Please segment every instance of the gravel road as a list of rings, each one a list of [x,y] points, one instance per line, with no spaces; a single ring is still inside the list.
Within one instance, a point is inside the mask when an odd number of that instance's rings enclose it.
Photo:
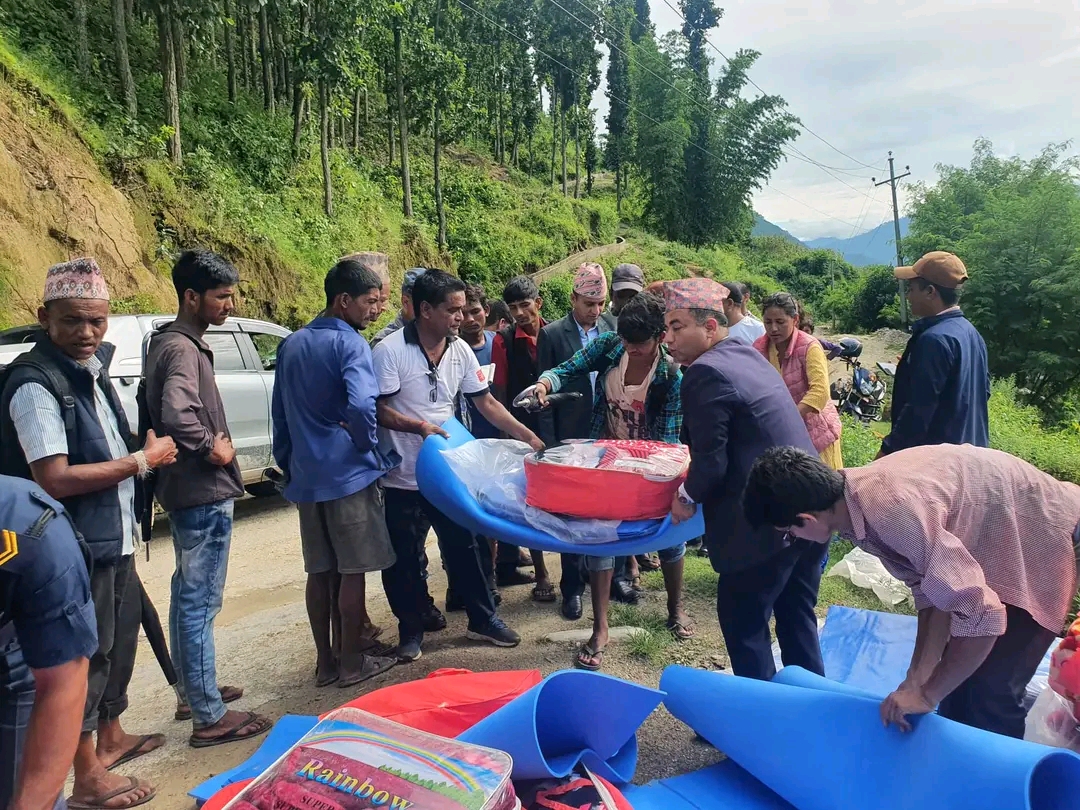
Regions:
[[[542,641],[546,633],[574,626],[588,627],[592,611],[572,626],[558,615],[557,606],[531,603],[529,587],[505,588],[501,615],[524,636],[521,646],[504,651],[465,640],[464,614],[449,614],[449,629],[428,637],[423,658],[352,689],[314,688],[315,659],[304,607],[304,580],[296,509],[278,499],[246,499],[238,503],[224,606],[216,625],[219,682],[243,687],[246,695],[234,707],[264,713],[276,719],[285,714],[319,714],[361,694],[389,684],[423,677],[439,667],[462,667],[476,670],[539,669],[545,674],[571,665],[572,647]],[[143,638],[130,691],[131,707],[123,717],[124,728],[131,733],[166,733],[167,746],[117,771],[147,779],[158,787],[155,810],[177,810],[194,806],[186,792],[207,778],[242,762],[259,744],[254,741],[195,751],[186,744],[192,726],[172,720],[176,700]],[[694,770],[720,758],[712,748],[693,742],[693,733],[661,708],[647,721],[639,735],[641,753],[636,781],[640,782]],[[147,589],[166,624],[174,556],[166,527],[160,526],[148,560],[138,551],[137,564]],[[691,601],[689,608],[699,628],[699,638],[684,645],[686,663],[722,664],[724,659],[716,621],[707,600]],[[613,645],[604,661],[607,673],[656,687],[661,671]],[[377,575],[369,578],[368,606],[373,620],[387,629],[386,639],[392,641],[396,632]],[[432,593],[441,606],[445,584],[433,535],[429,540]],[[558,555],[547,555],[554,582],[558,579]],[[661,608],[661,593],[649,593],[649,603]]]

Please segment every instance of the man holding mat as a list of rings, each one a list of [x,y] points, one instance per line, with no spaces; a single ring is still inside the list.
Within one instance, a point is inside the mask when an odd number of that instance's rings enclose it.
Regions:
[[[834,531],[881,559],[887,571],[911,587],[919,614],[915,648],[905,680],[881,705],[882,721],[910,730],[909,716],[933,712],[970,726],[1022,739],[1025,725],[1024,693],[1041,660],[1063,626],[1077,587],[1080,505],[1080,487],[1057,480],[1010,454],[970,445],[936,445],[901,450],[864,467],[833,471],[816,456],[791,447],[772,448],[753,466],[744,496],[745,517],[753,526],[774,527],[825,547]]]

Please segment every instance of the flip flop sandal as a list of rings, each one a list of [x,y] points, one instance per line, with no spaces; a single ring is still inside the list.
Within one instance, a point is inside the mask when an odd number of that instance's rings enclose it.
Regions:
[[[639,569],[646,571],[653,571],[660,570],[661,566],[660,560],[652,555],[638,555],[637,558]]]
[[[107,803],[112,800],[143,787],[150,787],[144,783],[132,777],[128,777],[128,785],[117,789],[98,797],[93,801],[80,801],[73,798],[67,800],[67,806],[72,810],[126,810],[148,803],[156,797],[156,790],[151,789],[148,795],[141,799],[118,808],[109,808]]]
[[[586,671],[593,672],[599,671],[602,667],[605,648],[594,649],[585,642],[579,650],[574,661],[574,668]],[[596,664],[586,663],[586,659],[596,659]]]
[[[119,758],[106,769],[110,771],[164,746],[166,742],[165,736],[161,734],[147,734],[140,737],[136,743],[130,748]],[[143,750],[147,743],[158,741],[156,745]]]
[[[666,628],[673,636],[678,641],[683,641],[691,639],[695,636],[695,630],[689,622],[684,623],[682,622],[669,620],[666,624]]]
[[[389,670],[399,662],[397,658],[382,657],[365,654],[363,664],[360,672],[348,678],[343,678],[338,681],[338,688],[346,688],[354,686]]]
[[[219,688],[223,703],[232,703],[240,699],[244,695],[244,691],[241,687],[223,686]],[[185,703],[177,707],[173,718],[178,721],[185,721],[192,719],[192,713],[189,705]]]
[[[391,654],[397,647],[372,640],[371,644],[360,649],[359,652],[368,655],[376,657],[385,657]]]
[[[533,588],[531,596],[532,600],[539,603],[553,603],[557,601],[557,598],[554,586],[551,583],[546,586],[537,585]]]
[[[631,586],[633,590],[639,593],[644,593],[646,589],[645,589],[642,579],[640,575],[631,578]]]
[[[189,739],[189,745],[194,748],[206,748],[251,739],[269,731],[273,724],[268,718],[261,717],[253,712],[246,712],[244,718],[236,725],[224,734],[216,737],[198,737],[193,734]],[[241,734],[242,730],[253,725],[255,730]]]

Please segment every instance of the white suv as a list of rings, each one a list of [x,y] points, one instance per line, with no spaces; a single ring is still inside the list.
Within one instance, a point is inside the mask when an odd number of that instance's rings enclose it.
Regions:
[[[242,318],[230,318],[222,327],[211,326],[204,338],[213,352],[215,373],[245,485],[253,495],[271,495],[277,490],[267,477],[267,470],[273,469],[271,403],[277,348],[290,331],[272,323]],[[115,315],[110,317],[105,339],[117,347],[111,366],[111,377],[132,428],[138,425],[136,393],[142,370],[144,344],[149,335],[173,321],[173,316],[157,315]],[[0,369],[20,354],[30,349],[41,328],[37,325],[17,327],[0,332]]]

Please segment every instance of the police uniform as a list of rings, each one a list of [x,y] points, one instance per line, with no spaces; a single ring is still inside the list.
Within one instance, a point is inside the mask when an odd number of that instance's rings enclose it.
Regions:
[[[53,668],[83,657],[89,659],[98,648],[94,603],[91,597],[87,551],[63,507],[32,481],[0,475],[0,809],[10,805],[21,760],[21,751],[34,702],[33,670]]]

